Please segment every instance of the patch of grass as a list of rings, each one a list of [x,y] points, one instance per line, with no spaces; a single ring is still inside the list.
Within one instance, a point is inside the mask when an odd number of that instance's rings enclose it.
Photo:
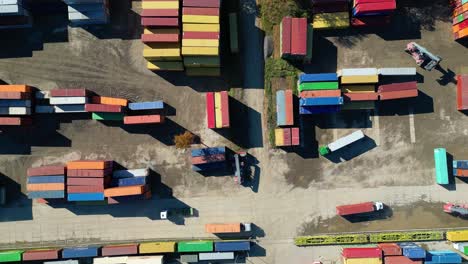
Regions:
[[[274,25],[279,25],[283,17],[287,16],[300,17],[307,17],[307,11],[300,8],[295,0],[261,0],[258,6],[263,29],[266,33],[266,35],[272,35]]]

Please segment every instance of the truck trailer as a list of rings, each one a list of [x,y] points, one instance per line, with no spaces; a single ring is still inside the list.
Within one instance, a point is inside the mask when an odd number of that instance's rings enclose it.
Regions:
[[[330,153],[338,150],[342,148],[360,140],[364,138],[365,134],[360,130],[358,130],[333,142],[328,144],[329,145],[324,145],[319,148],[319,151],[320,155],[324,156]]]
[[[211,224],[206,224],[205,227],[205,231],[208,233],[216,234],[221,233],[233,233],[250,232],[251,230],[251,223],[213,223]]]
[[[354,214],[368,213],[383,210],[385,205],[381,202],[366,202],[364,203],[355,204],[336,206],[336,208],[337,214],[341,216],[356,215]]]

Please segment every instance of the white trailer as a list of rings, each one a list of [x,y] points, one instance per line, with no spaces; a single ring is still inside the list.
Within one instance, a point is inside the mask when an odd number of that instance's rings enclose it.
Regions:
[[[323,156],[331,152],[333,152],[344,147],[362,139],[366,136],[365,135],[361,130],[359,130],[352,133],[324,146],[320,146],[319,153]]]

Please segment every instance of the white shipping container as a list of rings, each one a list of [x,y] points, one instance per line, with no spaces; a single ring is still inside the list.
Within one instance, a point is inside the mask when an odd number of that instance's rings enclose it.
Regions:
[[[15,4],[10,4],[12,5],[0,5],[0,16],[5,15],[22,15],[25,13],[25,9],[19,5]]]
[[[35,113],[54,113],[55,111],[55,110],[54,106],[44,105],[36,105],[35,108]]]
[[[87,11],[83,12],[80,12],[76,13],[72,12],[68,14],[69,21],[70,20],[100,20],[104,21],[106,17],[106,13],[102,11]]]
[[[342,69],[340,72],[340,76],[355,76],[372,75],[377,75],[378,73],[377,68],[350,68],[348,69]]]
[[[31,109],[27,107],[0,107],[0,115],[30,115],[31,113]]]
[[[200,261],[205,260],[229,260],[234,259],[234,252],[212,252],[208,253],[199,253],[199,259]]]
[[[97,11],[104,12],[105,10],[105,5],[102,3],[88,3],[86,4],[81,4],[69,5],[68,8],[68,12],[71,13],[82,13],[85,11]]]
[[[71,113],[86,112],[85,109],[85,105],[81,105],[58,105],[54,106],[54,112],[57,113]]]
[[[328,147],[332,152],[337,150],[341,148],[357,141],[365,137],[364,133],[360,130],[358,130],[333,142],[329,144],[328,143]]]
[[[468,243],[464,242],[466,243],[455,243],[454,242],[453,247],[456,249],[462,252],[463,252],[465,247],[468,247]]]
[[[52,105],[76,105],[85,104],[88,102],[87,97],[52,97],[49,99],[49,103]]]
[[[77,260],[62,260],[60,261],[48,261],[42,263],[44,264],[79,264],[79,261]]]
[[[127,262],[128,256],[123,256],[121,257],[107,257],[93,258],[93,264],[126,264]]]
[[[105,1],[103,0],[63,0],[67,5],[76,4],[93,3],[102,3]]]
[[[378,69],[378,73],[381,75],[388,76],[407,75],[416,75],[416,68],[414,67],[409,67],[405,68],[401,67],[403,68],[382,68]]]
[[[43,91],[39,90],[41,91],[36,91],[35,96],[36,99],[49,99],[50,97],[50,91]]]
[[[127,262],[126,264],[163,264],[163,260],[164,256],[159,256],[155,255],[157,256],[138,256],[128,257]]]
[[[22,1],[18,0],[0,0],[0,5],[17,5],[22,4]]]
[[[144,169],[140,169],[122,170],[117,170],[113,172],[113,178],[124,178],[137,177],[141,177],[148,176],[149,172],[149,169],[147,168],[142,168]]]

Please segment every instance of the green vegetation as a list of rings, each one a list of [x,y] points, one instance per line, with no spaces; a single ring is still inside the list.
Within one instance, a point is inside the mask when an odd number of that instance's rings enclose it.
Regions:
[[[267,35],[272,35],[274,25],[279,25],[281,21],[284,16],[303,17],[307,16],[307,12],[299,7],[295,0],[261,0],[259,6],[258,4],[260,16],[262,23],[262,27],[266,34]]]

